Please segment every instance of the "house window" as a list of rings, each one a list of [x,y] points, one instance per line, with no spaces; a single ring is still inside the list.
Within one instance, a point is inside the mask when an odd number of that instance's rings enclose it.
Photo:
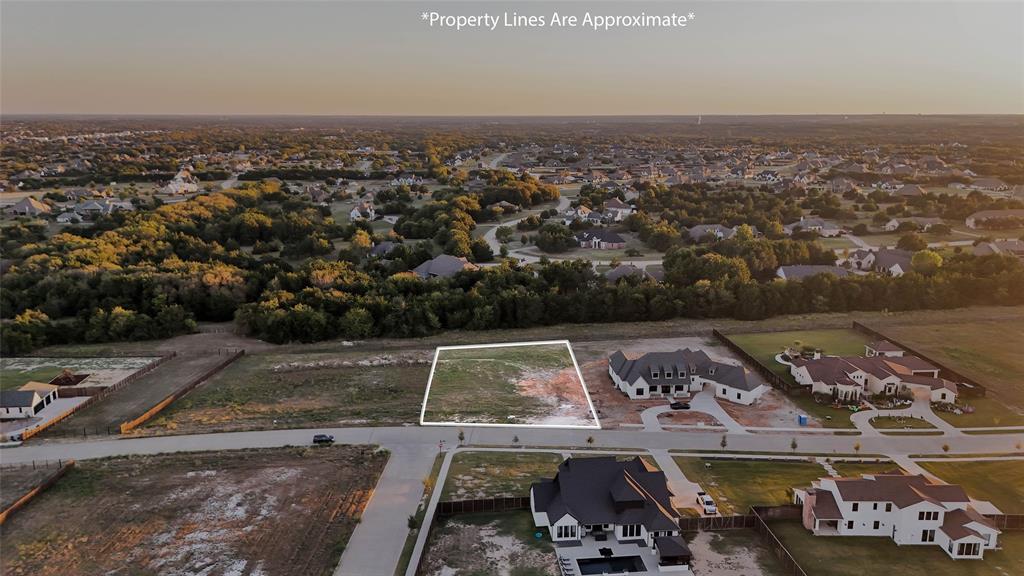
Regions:
[[[568,526],[557,526],[557,538],[561,539],[572,538],[576,538],[576,532],[577,526],[573,525]]]
[[[651,375],[652,377],[652,379],[658,379],[660,374],[658,371],[652,371]]]
[[[853,503],[852,506],[852,510],[853,512],[857,512],[859,509],[859,503]]]
[[[873,510],[877,510],[878,508],[878,503],[873,503]]]
[[[919,520],[932,521],[938,520],[940,514],[936,511],[929,511],[927,512],[919,512]]]
[[[671,370],[665,372],[665,377],[666,379],[670,379],[673,378],[673,374]]]
[[[874,530],[878,530],[880,526],[880,522],[876,520],[876,521],[873,522],[873,528]]]
[[[890,503],[886,503],[885,511],[887,512],[891,512],[892,508],[892,504]]]
[[[847,529],[852,530],[854,526],[854,522],[852,521],[847,521]]]
[[[622,525],[622,532],[623,538],[633,538],[640,537],[641,533],[641,525]]]
[[[978,556],[980,549],[980,544],[976,543],[962,543],[958,545],[957,556]]]
[[[921,536],[921,542],[924,543],[930,542],[934,542],[935,538],[935,530],[923,530]]]

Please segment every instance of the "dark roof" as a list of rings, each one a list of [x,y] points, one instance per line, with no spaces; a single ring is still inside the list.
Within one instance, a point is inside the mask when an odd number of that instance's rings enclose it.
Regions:
[[[654,277],[643,269],[642,269],[630,264],[621,264],[605,273],[606,278],[611,282],[615,282],[619,279],[628,276],[636,276],[644,279],[649,278],[654,279]]]
[[[824,273],[831,273],[838,277],[848,276],[849,272],[845,269],[837,266],[829,265],[790,265],[788,266],[782,266],[778,269],[782,272],[785,279],[800,279]]]
[[[596,239],[602,242],[609,243],[625,243],[625,240],[617,233],[613,231],[605,229],[596,229],[592,230],[586,230],[582,231],[575,236],[578,242],[590,241],[592,239]]]
[[[688,559],[692,558],[692,554],[685,541],[681,536],[662,536],[654,539],[655,545],[659,553],[662,558],[684,558]]]
[[[473,264],[468,262],[467,258],[459,258],[446,254],[442,254],[430,260],[423,262],[412,271],[422,278],[439,277],[450,277],[464,270],[475,270],[478,268]]]
[[[753,390],[762,385],[742,367],[712,360],[705,352],[684,349],[671,352],[651,352],[630,361],[620,350],[609,357],[609,365],[619,378],[631,384],[643,377],[648,384],[658,383],[667,385],[682,384],[690,384],[690,376],[699,376],[704,379],[742,390]],[[652,379],[652,371],[658,371],[658,379]],[[672,378],[664,377],[671,372]]]
[[[832,493],[827,490],[816,490],[814,505],[812,511],[815,518],[819,520],[838,520],[843,518],[842,513]]]
[[[878,352],[894,352],[903,351],[903,349],[899,347],[887,340],[880,340],[869,343],[867,347]]]
[[[911,270],[911,263],[913,254],[909,251],[896,249],[881,249],[876,253],[873,265],[874,269],[888,269],[898,264],[904,272]]]
[[[37,393],[32,391],[12,390],[0,391],[0,407],[21,408],[28,408],[33,406],[37,398]]]
[[[384,241],[380,243],[373,246],[370,251],[370,256],[386,256],[398,246],[398,244],[394,242],[390,241]]]
[[[567,514],[583,524],[643,524],[648,531],[678,530],[678,514],[671,505],[671,494],[663,472],[650,469],[639,456],[622,462],[611,456],[591,458],[569,458],[560,464],[555,478],[534,483],[531,488],[536,511],[546,512],[550,521],[554,522]]]
[[[981,536],[977,531],[966,526],[973,522],[995,529],[991,522],[972,508],[969,507],[965,509],[958,509],[946,512],[943,518],[943,522],[941,529],[951,540],[956,541],[968,536]]]
[[[901,509],[925,501],[936,503],[945,502],[966,503],[970,500],[960,485],[934,483],[922,475],[880,474],[873,477],[835,479],[837,489],[845,502],[891,502]]]

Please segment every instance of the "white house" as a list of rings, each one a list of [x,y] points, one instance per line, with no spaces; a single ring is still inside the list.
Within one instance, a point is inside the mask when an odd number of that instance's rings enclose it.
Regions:
[[[798,228],[803,231],[815,232],[824,237],[835,237],[842,234],[842,229],[835,223],[816,217],[808,217],[810,218],[801,217],[800,221],[784,226],[784,233],[791,236]]]
[[[172,195],[189,194],[198,192],[198,179],[195,178],[187,167],[182,167],[176,174],[172,180],[161,189],[161,193]]]
[[[0,419],[6,420],[11,419],[31,418],[57,398],[59,388],[55,385],[32,381],[15,390],[0,391]]]
[[[351,220],[373,220],[376,216],[375,208],[372,202],[368,201],[363,201],[354,206],[349,215]]]
[[[903,393],[925,396],[932,402],[955,403],[958,391],[956,384],[939,376],[939,369],[918,357],[888,350],[881,344],[876,343],[867,347],[868,357],[817,356],[811,359],[795,358],[791,361],[790,372],[798,384],[811,387],[813,393],[829,395],[843,401],[857,401],[867,394],[893,395]]]
[[[934,482],[922,475],[880,474],[856,478],[826,477],[812,483],[811,488],[794,490],[794,501],[802,506],[803,526],[818,536],[870,536],[891,538],[897,545],[937,545],[953,559],[982,559],[985,550],[996,549],[1000,531],[986,518],[972,508],[969,497],[960,486]]]
[[[630,549],[642,554],[645,566],[656,564],[655,571],[690,572],[691,554],[680,532],[679,515],[672,503],[673,493],[669,490],[664,472],[652,468],[638,457],[623,461],[610,457],[569,458],[560,464],[555,478],[542,480],[531,485],[530,506],[535,526],[548,529],[552,540],[566,545],[601,546],[612,542],[636,545]]]
[[[623,202],[617,198],[612,198],[604,203],[604,214],[606,219],[616,222],[621,221],[628,216],[633,213],[633,207]]]
[[[622,351],[618,351],[609,357],[609,374],[616,388],[632,399],[661,398],[687,398],[709,386],[713,387],[716,397],[740,404],[749,405],[756,401],[766,390],[766,385],[748,373],[744,367],[712,360],[705,352],[684,349],[673,352],[651,352],[634,359],[628,359]]]

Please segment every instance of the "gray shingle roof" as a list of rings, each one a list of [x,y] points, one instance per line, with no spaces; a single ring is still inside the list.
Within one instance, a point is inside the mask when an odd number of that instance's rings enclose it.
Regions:
[[[569,458],[560,465],[555,478],[532,484],[532,491],[536,509],[547,513],[549,520],[553,522],[568,514],[583,524],[643,524],[648,531],[678,530],[678,514],[671,505],[671,494],[663,472],[649,469],[639,457],[620,462],[614,457]]]
[[[609,358],[610,368],[623,380],[633,385],[642,376],[648,384],[658,383],[666,385],[689,384],[691,376],[696,376],[738,389],[748,391],[756,389],[761,384],[751,377],[743,367],[712,360],[705,352],[685,349],[672,352],[652,352],[632,360],[628,359],[621,350],[615,353]],[[657,380],[651,377],[655,371],[658,375]]]

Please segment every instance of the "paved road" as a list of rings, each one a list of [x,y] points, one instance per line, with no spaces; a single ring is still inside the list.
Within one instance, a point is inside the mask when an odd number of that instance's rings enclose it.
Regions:
[[[409,530],[406,519],[417,510],[423,491],[423,480],[428,476],[437,454],[436,450],[420,445],[401,445],[393,448],[389,460],[357,527],[351,536],[334,576],[394,576]]]

